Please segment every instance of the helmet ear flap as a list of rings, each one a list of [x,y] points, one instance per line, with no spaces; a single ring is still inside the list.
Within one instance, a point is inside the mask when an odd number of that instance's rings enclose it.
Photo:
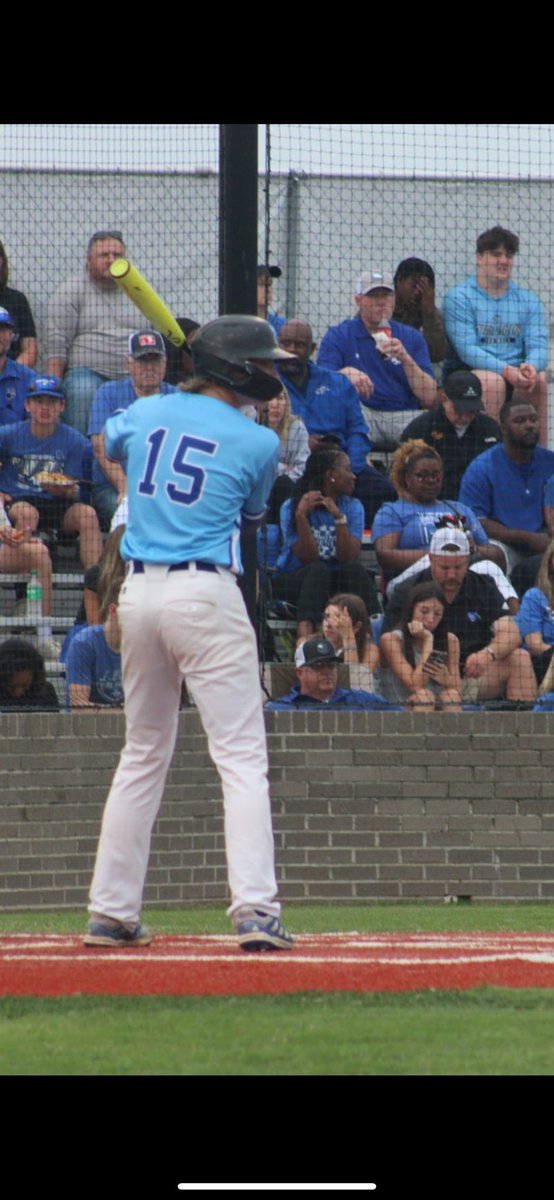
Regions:
[[[263,319],[247,315],[221,317],[208,323],[199,330],[191,344],[191,353],[195,373],[213,380],[254,401],[264,403],[278,395],[282,387],[281,380],[258,367],[256,359],[264,359],[271,362],[295,357],[280,349],[272,326]]]

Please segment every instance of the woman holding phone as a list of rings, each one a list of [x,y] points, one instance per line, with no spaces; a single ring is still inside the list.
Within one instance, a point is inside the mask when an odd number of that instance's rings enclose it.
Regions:
[[[437,707],[451,712],[461,710],[460,648],[458,638],[447,631],[445,620],[445,599],[441,588],[432,580],[415,586],[409,594],[398,628],[382,635],[379,644],[381,659],[381,691],[387,700],[402,703],[414,710],[432,710]]]

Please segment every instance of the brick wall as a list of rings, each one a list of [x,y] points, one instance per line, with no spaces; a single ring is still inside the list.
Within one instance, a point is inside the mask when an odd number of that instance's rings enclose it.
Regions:
[[[440,900],[447,894],[486,900],[551,899],[554,895],[554,714],[511,713],[417,714],[275,712],[267,715],[278,870],[283,900],[350,902],[410,899]],[[117,714],[0,715],[0,908],[71,908],[85,905],[103,805],[123,740],[123,717]],[[196,712],[181,714],[179,739],[154,837],[145,900],[149,906],[226,901],[220,789]]]

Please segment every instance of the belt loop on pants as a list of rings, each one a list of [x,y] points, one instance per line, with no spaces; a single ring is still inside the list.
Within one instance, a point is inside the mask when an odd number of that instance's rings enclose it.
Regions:
[[[188,570],[192,566],[198,571],[202,571],[218,573],[218,569],[216,565],[212,563],[191,560],[173,564],[154,564],[157,565],[168,565],[169,572]],[[132,560],[133,568],[135,574],[145,574],[145,565],[143,561],[139,560]]]

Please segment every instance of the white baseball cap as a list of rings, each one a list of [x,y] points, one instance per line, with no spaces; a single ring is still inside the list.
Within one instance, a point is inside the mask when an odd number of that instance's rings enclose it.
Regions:
[[[380,289],[385,289],[394,292],[394,283],[391,273],[375,270],[363,273],[357,281],[355,288],[355,295],[366,295],[375,290]]]
[[[470,551],[469,541],[464,531],[458,528],[453,526],[446,528],[442,528],[436,531],[431,540],[429,548],[429,553],[434,554],[469,555]]]

